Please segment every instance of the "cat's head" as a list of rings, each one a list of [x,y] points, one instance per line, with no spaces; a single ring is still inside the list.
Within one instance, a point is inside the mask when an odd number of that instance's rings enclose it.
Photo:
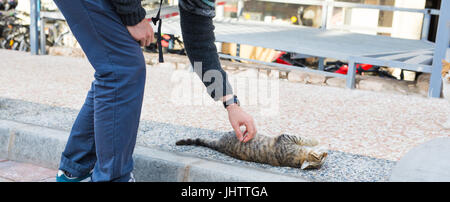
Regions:
[[[326,158],[328,155],[327,149],[326,149],[323,147],[308,147],[307,150],[307,154],[306,158],[301,164],[301,169],[311,169],[320,168],[325,162]]]

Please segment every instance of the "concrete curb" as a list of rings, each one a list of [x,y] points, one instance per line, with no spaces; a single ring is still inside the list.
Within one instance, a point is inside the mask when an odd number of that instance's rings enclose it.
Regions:
[[[191,156],[145,147],[137,146],[134,153],[135,167],[133,173],[138,181],[152,181],[161,182],[165,181],[174,182],[193,182],[198,181],[207,182],[230,181],[287,181],[306,182],[307,180],[297,177],[277,174],[259,169],[237,166]],[[69,133],[66,131],[57,130],[29,124],[19,123],[14,121],[4,120],[0,120],[0,158],[6,158],[12,160],[31,163],[45,167],[56,169],[58,168],[61,153],[64,149]]]
[[[450,137],[440,137],[421,144],[415,147],[404,156],[402,158],[393,169],[391,174],[390,181],[393,182],[450,182]]]

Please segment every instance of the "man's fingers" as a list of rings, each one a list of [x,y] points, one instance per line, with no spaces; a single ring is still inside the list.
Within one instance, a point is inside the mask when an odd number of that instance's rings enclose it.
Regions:
[[[244,142],[244,143],[248,141],[249,135],[248,134],[248,130],[245,130],[243,134],[243,138],[242,142]]]
[[[151,44],[152,40],[152,36],[153,35],[149,34],[146,41],[146,46],[149,46]]]
[[[150,38],[150,43],[154,43],[153,42],[155,39],[154,33],[152,31]],[[149,43],[149,45],[150,45],[150,44]]]
[[[145,43],[145,39],[141,39],[140,41],[140,45],[143,47],[144,47],[146,42]]]
[[[245,143],[249,141],[254,137],[256,133],[256,129],[255,129],[253,121],[249,120],[244,123],[246,127],[246,133],[247,131],[245,139],[242,141]]]
[[[240,129],[239,124],[232,124],[232,126],[234,130],[239,141],[243,141],[243,135]]]

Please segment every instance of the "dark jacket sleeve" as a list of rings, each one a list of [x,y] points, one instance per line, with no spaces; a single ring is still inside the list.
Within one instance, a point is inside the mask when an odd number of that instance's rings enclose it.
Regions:
[[[214,25],[211,17],[194,14],[183,9],[183,7],[180,7],[180,22],[185,49],[191,64],[194,68],[194,70],[207,88],[208,94],[216,101],[220,100],[223,96],[233,94],[232,88],[228,80],[226,72],[222,69],[215,44]],[[195,62],[201,62],[202,64],[201,68],[195,68]]]
[[[123,23],[127,26],[132,26],[137,24],[142,21],[145,17],[146,16],[146,12],[144,8],[143,8],[141,4],[141,0],[110,0],[113,6],[120,17]]]

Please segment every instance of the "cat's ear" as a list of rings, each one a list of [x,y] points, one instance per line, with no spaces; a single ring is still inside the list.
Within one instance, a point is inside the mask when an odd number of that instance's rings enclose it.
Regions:
[[[450,63],[450,62],[447,62],[447,61],[443,59],[442,61],[443,65],[449,65]]]

